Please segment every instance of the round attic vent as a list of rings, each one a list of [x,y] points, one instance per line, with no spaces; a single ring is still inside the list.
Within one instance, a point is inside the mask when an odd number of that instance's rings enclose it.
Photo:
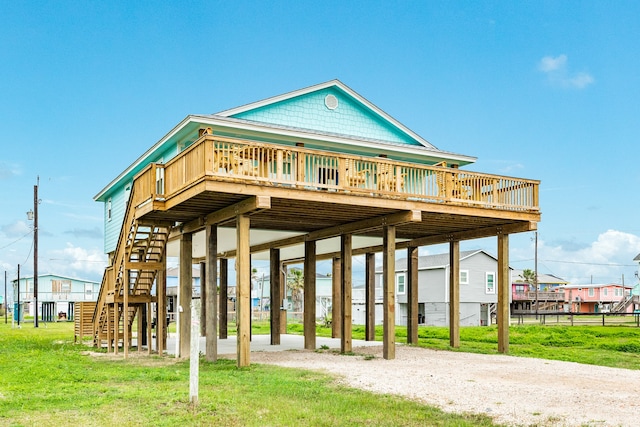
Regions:
[[[330,94],[325,97],[325,104],[327,108],[331,110],[335,110],[338,106],[338,101],[337,97],[331,94]]]

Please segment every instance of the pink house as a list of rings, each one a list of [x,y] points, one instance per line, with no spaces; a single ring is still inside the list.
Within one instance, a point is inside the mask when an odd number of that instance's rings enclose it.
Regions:
[[[633,286],[611,283],[609,284],[587,284],[565,285],[560,288],[564,290],[566,305],[565,310],[577,313],[621,312],[633,312],[633,308],[631,292]]]

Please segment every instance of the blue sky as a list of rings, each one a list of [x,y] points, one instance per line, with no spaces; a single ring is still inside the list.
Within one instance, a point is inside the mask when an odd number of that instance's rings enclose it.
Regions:
[[[532,2],[443,1],[363,2],[221,2],[209,1],[151,2],[25,1],[4,3],[0,19],[0,201],[0,275],[4,269],[12,280],[20,263],[25,275],[33,272],[32,228],[24,213],[33,207],[33,187],[39,175],[39,271],[100,280],[105,263],[102,242],[102,207],[92,199],[112,179],[188,114],[212,113],[337,78],[442,150],[479,157],[469,170],[542,180],[538,252],[539,272],[555,274],[575,283],[636,282],[633,259],[640,251],[637,189],[640,183],[638,153],[640,81],[639,2],[536,1]],[[511,236],[511,265],[516,268],[534,268],[533,232]],[[496,252],[495,238],[464,242],[461,248]],[[423,253],[446,252],[446,246],[423,248]],[[329,271],[330,265],[320,264],[319,271]]]

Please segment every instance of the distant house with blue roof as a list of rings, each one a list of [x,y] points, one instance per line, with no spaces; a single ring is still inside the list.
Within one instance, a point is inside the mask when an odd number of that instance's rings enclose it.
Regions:
[[[53,321],[59,319],[74,319],[74,307],[76,302],[93,302],[97,300],[101,283],[89,280],[53,274],[38,275],[38,317],[44,321]],[[34,276],[27,276],[12,281],[12,294],[14,306],[20,301],[23,310],[22,315],[35,316],[34,291]]]

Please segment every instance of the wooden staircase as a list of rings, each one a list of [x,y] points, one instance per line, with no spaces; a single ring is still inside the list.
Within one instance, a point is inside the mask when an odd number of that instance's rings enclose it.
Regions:
[[[139,351],[142,336],[146,331],[148,337],[147,344],[150,351],[152,303],[157,302],[157,295],[153,295],[154,283],[159,271],[164,271],[166,267],[166,247],[171,226],[167,223],[154,224],[142,222],[136,219],[135,208],[130,201],[127,207],[117,246],[111,264],[105,271],[93,317],[94,346],[102,347],[105,343],[109,352],[113,348],[116,354],[121,343],[126,354],[132,342],[132,327],[136,318],[138,319],[138,347]],[[134,200],[132,189],[129,200]]]
[[[629,295],[615,305],[611,310],[612,313],[622,313],[626,312],[629,306],[633,303],[634,303],[634,295]]]

